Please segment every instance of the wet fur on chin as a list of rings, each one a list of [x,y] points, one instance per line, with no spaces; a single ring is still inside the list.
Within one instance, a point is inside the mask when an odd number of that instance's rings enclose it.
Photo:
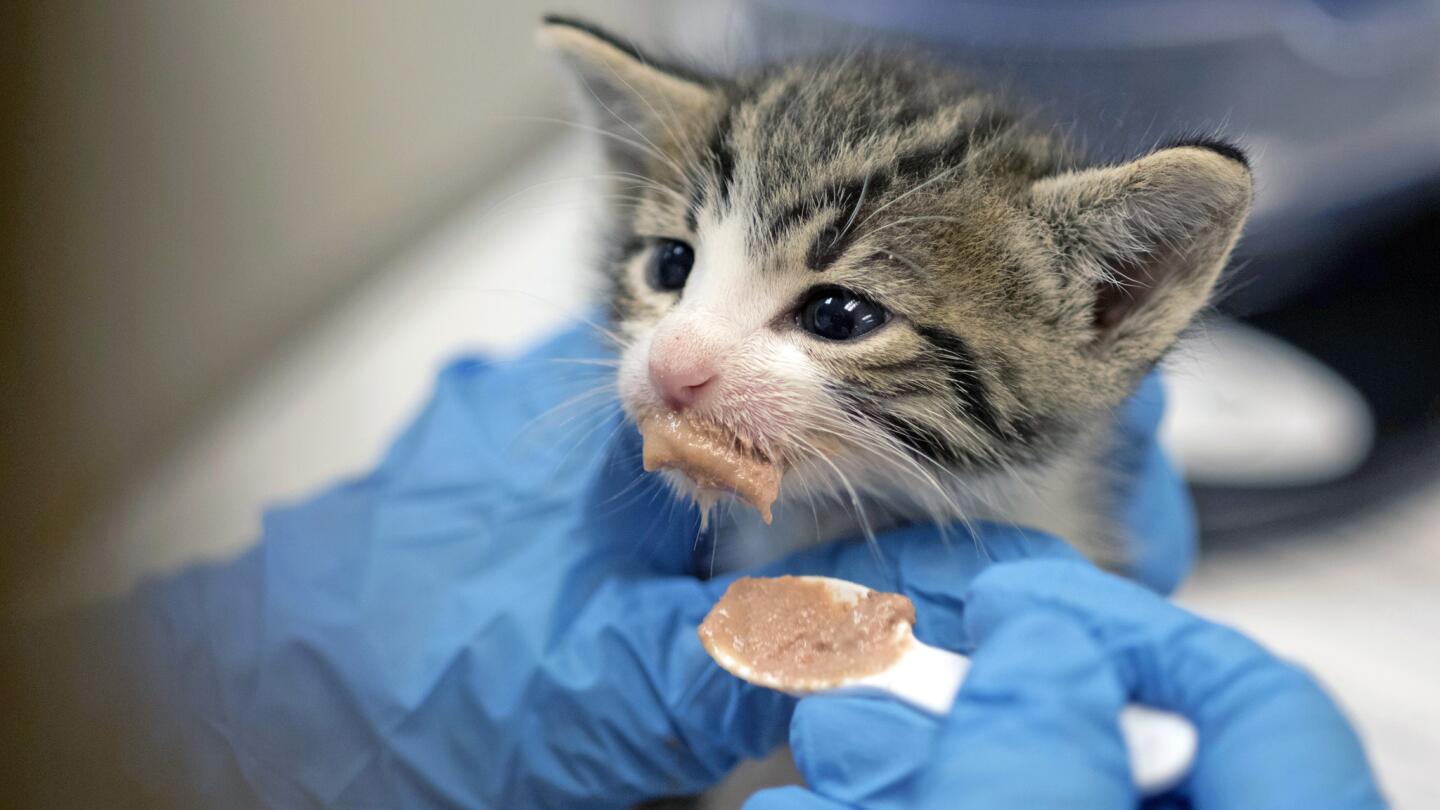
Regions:
[[[566,61],[611,166],[605,266],[613,324],[622,339],[619,381],[622,402],[631,415],[659,404],[644,365],[655,342],[719,363],[716,386],[697,408],[700,417],[721,424],[789,463],[775,528],[758,530],[741,513],[729,521],[737,536],[751,533],[768,550],[916,521],[996,520],[1050,530],[1105,563],[1120,562],[1112,501],[1119,473],[1107,468],[1113,413],[1206,304],[1249,212],[1252,176],[1243,152],[1223,140],[1189,139],[1118,165],[1089,165],[1053,133],[1003,106],[964,76],[919,59],[888,54],[852,54],[775,65],[737,76],[715,76],[646,56],[627,41],[575,20],[548,17],[540,36]],[[820,340],[796,327],[796,304],[819,285],[854,291],[886,308],[890,321],[865,337],[843,343]],[[664,238],[694,246],[695,264],[682,290],[663,291],[648,282],[647,264]]]

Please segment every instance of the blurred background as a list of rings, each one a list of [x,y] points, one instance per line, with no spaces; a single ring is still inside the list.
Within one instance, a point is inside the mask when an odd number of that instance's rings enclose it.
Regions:
[[[13,619],[124,592],[146,575],[237,552],[255,537],[261,508],[365,469],[422,398],[441,363],[462,352],[509,352],[589,310],[595,286],[589,264],[596,157],[567,110],[565,87],[531,37],[543,11],[584,15],[663,52],[722,70],[811,50],[899,40],[918,43],[988,79],[1101,159],[1131,156],[1179,134],[1222,133],[1247,147],[1257,168],[1258,206],[1217,311],[1171,362],[1167,439],[1195,487],[1206,538],[1200,566],[1180,600],[1243,628],[1315,670],[1357,719],[1385,784],[1402,806],[1424,806],[1440,789],[1433,767],[1440,753],[1440,499],[1440,3],[1435,0],[1109,0],[1094,3],[805,0],[564,2],[233,2],[21,0],[0,5],[0,194],[0,515],[0,599]],[[11,744],[45,723],[45,706],[28,703],[12,717]]]

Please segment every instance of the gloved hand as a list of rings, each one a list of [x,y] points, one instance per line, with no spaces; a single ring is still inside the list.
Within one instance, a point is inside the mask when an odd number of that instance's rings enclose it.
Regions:
[[[128,670],[99,672],[87,695],[114,703],[149,697],[135,725],[162,733],[159,757],[210,807],[623,806],[644,798],[696,791],[715,782],[740,760],[770,751],[786,736],[793,700],[727,676],[705,656],[694,630],[729,580],[702,581],[694,576],[698,518],[640,469],[638,438],[614,407],[585,391],[604,382],[604,370],[567,361],[606,353],[591,331],[577,329],[507,364],[460,361],[443,373],[431,402],[370,475],[266,516],[259,545],[232,562],[200,567],[146,585],[129,601],[91,616],[96,646],[124,651]],[[827,574],[907,593],[921,605],[918,636],[942,646],[965,643],[956,626],[930,619],[950,615],[970,578],[993,560],[1074,553],[1055,540],[996,527],[972,538],[913,528],[880,539],[879,553],[862,543],[841,543],[801,554],[766,571]],[[1127,414],[1120,451],[1141,474],[1120,502],[1152,527],[1144,570],[1157,588],[1172,585],[1188,563],[1193,526],[1179,485],[1153,444],[1159,387],[1152,381]]]
[[[1302,671],[1279,660],[1235,631],[1207,622],[1123,580],[1076,561],[1035,560],[995,566],[975,578],[961,611],[950,616],[979,647],[949,717],[935,718],[888,699],[820,696],[801,701],[792,720],[791,745],[810,788],[786,788],[756,793],[745,810],[832,810],[836,808],[1085,808],[1089,810],[1139,807],[1116,717],[1127,702],[1140,702],[1181,712],[1196,722],[1201,742],[1191,777],[1170,794],[1147,801],[1144,806],[1203,810],[1385,807],[1357,737],[1331,699]]]

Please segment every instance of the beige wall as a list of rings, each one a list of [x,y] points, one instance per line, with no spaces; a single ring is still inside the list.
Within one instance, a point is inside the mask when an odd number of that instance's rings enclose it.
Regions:
[[[5,81],[5,235],[9,238],[0,316],[6,338],[0,360],[4,508],[12,553],[38,539],[63,536],[68,523],[136,464],[159,453],[186,424],[359,280],[555,126],[523,118],[559,114],[564,95],[547,62],[531,45],[541,3],[474,0],[195,2],[188,0],[34,0],[0,11]],[[637,33],[653,26],[654,2],[568,2],[569,9]]]

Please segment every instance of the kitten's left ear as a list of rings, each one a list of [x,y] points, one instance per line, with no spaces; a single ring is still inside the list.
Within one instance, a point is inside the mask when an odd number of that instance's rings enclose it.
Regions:
[[[606,134],[606,150],[622,163],[645,163],[644,153],[665,138],[686,130],[684,124],[705,116],[719,106],[722,96],[715,82],[691,71],[664,63],[645,55],[629,43],[587,22],[552,15],[545,17],[536,37],[541,43],[559,52],[582,86],[582,94],[593,115],[593,123]]]
[[[1220,142],[1199,141],[1160,150],[1125,165],[1072,172],[1038,181],[1030,189],[1031,208],[1051,229],[1056,260],[1066,272],[1090,285],[1096,347],[1138,366],[1154,362],[1207,301],[1249,212],[1253,184],[1248,162],[1238,149]]]

